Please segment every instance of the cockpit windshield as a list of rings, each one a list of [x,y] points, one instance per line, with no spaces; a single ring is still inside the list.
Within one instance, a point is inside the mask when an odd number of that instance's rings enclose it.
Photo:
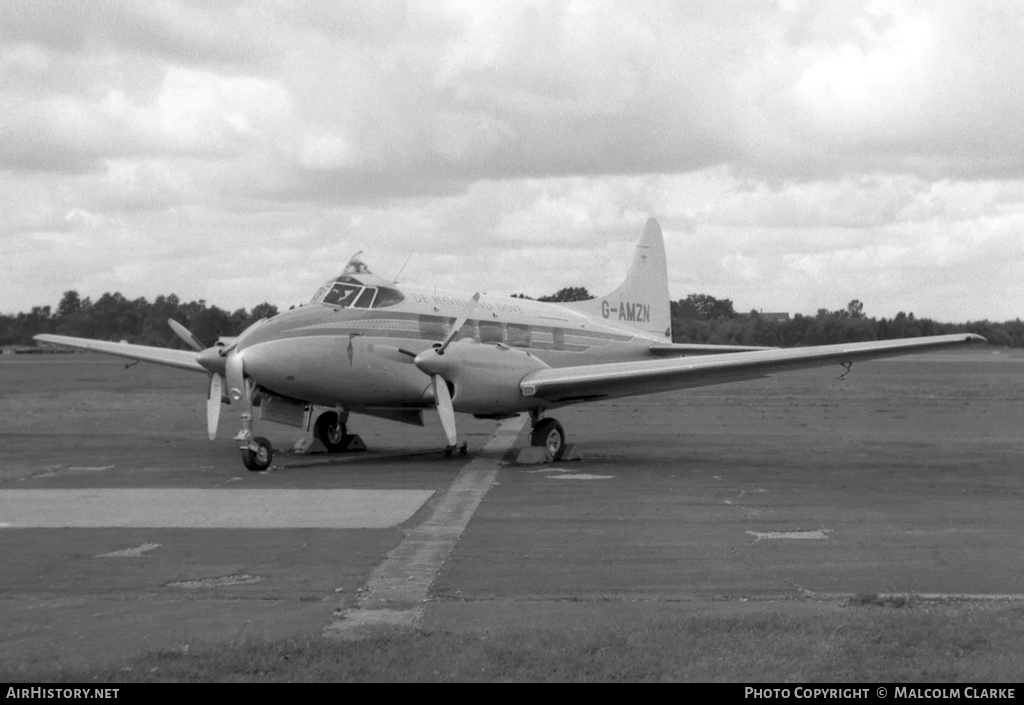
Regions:
[[[333,306],[347,308],[381,308],[394,305],[402,301],[405,297],[399,291],[385,286],[364,284],[354,277],[348,276],[342,276],[336,280],[328,282],[319,289],[312,299],[310,303],[321,303]]]

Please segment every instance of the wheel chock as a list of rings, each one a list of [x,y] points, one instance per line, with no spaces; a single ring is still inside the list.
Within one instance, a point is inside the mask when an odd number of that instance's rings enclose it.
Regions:
[[[359,435],[353,434],[346,434],[342,438],[343,448],[338,452],[357,452],[366,451],[367,447]]]
[[[290,453],[299,454],[320,454],[327,453],[327,449],[319,439],[311,436],[307,436],[298,440],[291,449]]]
[[[290,453],[297,454],[307,455],[318,454],[328,454],[328,450],[321,440],[311,436],[307,436],[298,440],[291,449]],[[343,436],[342,447],[336,452],[340,453],[351,452],[359,452],[367,450],[366,446],[359,435],[353,434],[348,434]]]
[[[562,456],[558,462],[577,461],[583,459],[582,455],[573,444],[566,444]]]
[[[531,465],[544,464],[553,462],[553,457],[546,447],[538,446],[529,446],[519,450],[513,459],[513,463],[523,465]]]

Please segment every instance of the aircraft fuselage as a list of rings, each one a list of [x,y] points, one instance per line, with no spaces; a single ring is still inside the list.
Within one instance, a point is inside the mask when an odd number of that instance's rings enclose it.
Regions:
[[[425,408],[431,405],[430,379],[396,349],[416,354],[441,341],[470,302],[471,295],[402,287],[403,301],[385,308],[358,308],[317,302],[279,314],[240,338],[237,349],[245,358],[245,370],[260,386],[279,395],[327,406],[338,405],[353,409],[379,407]],[[483,295],[456,339],[507,349],[511,355],[530,356],[545,366],[560,367],[651,358],[649,347],[658,341],[622,327],[600,321],[557,304]],[[456,409],[485,413],[483,409],[462,409],[457,388],[453,399]],[[510,366],[500,360],[491,366]],[[616,301],[603,307],[620,307]]]

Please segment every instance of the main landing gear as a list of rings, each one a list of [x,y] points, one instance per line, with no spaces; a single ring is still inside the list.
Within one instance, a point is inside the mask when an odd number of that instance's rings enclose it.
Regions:
[[[314,436],[321,441],[329,453],[339,452],[345,448],[344,438],[348,433],[346,422],[348,413],[344,413],[344,420],[337,412],[323,412],[317,419],[314,426]]]
[[[531,412],[531,417],[534,423],[530,438],[531,446],[546,447],[555,461],[561,460],[566,449],[566,438],[563,426],[556,420],[552,418],[539,418],[539,414]]]
[[[324,446],[328,453],[356,452],[366,450],[366,446],[358,435],[350,434],[346,424],[349,412],[340,406],[337,411],[325,411],[318,416],[314,424],[313,434]]]

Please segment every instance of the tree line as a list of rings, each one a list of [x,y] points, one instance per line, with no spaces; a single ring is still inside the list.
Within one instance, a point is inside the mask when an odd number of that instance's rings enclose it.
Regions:
[[[673,342],[785,347],[831,344],[916,337],[968,332],[985,336],[991,345],[1024,347],[1024,322],[1018,319],[1001,323],[984,320],[964,323],[945,323],[926,318],[916,318],[913,313],[900,312],[891,319],[866,317],[860,300],[853,300],[843,309],[832,311],[822,308],[813,317],[796,314],[785,321],[753,310],[748,314],[736,313],[730,299],[719,299],[703,294],[692,294],[684,299],[671,302]]]
[[[258,304],[250,312],[243,308],[230,312],[208,304],[203,299],[184,303],[174,294],[157,296],[153,303],[144,298],[128,299],[119,292],[105,293],[95,301],[72,290],[64,294],[55,312],[48,306],[35,306],[30,312],[11,315],[0,315],[0,345],[34,345],[33,336],[42,333],[51,333],[104,340],[125,340],[131,343],[186,349],[187,345],[168,327],[167,318],[174,318],[191,330],[198,340],[207,345],[213,345],[219,336],[234,336],[258,319],[277,315],[278,309],[269,303]]]
[[[845,309],[834,311],[820,308],[814,316],[795,315],[785,321],[756,311],[736,313],[732,301],[703,294],[692,294],[671,304],[673,342],[786,347],[866,341],[968,332],[984,335],[992,345],[1024,347],[1024,322],[1018,319],[1001,323],[984,320],[957,324],[940,322],[900,312],[893,319],[866,317],[861,301],[851,301]],[[27,313],[0,316],[0,345],[34,345],[33,336],[42,332],[106,340],[119,340],[163,347],[186,348],[166,323],[172,317],[187,326],[203,344],[212,345],[219,336],[235,336],[258,319],[277,315],[277,307],[265,302],[248,311],[243,308],[230,312],[201,300],[184,303],[174,294],[157,296],[153,303],[142,297],[130,300],[118,292],[103,294],[98,300],[82,299],[76,291],[65,292],[55,312],[48,306],[35,306]],[[579,301],[593,298],[584,287],[567,287],[538,301]]]

